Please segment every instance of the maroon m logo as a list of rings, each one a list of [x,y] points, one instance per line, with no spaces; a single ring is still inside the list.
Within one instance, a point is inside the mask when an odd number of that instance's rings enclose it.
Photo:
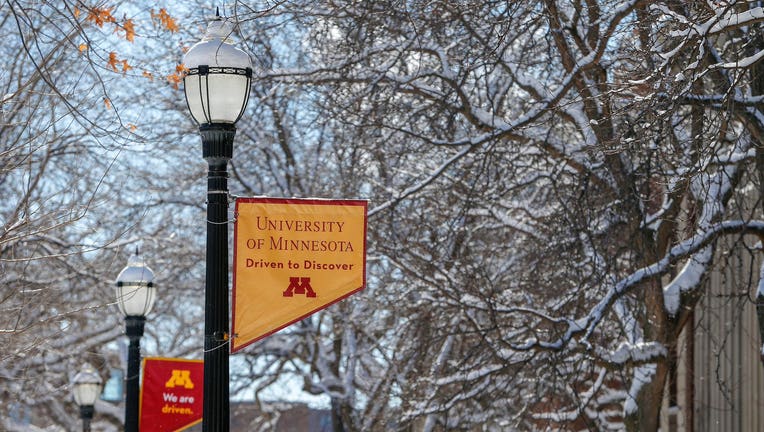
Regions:
[[[304,294],[308,297],[316,297],[316,294],[313,290],[310,284],[310,278],[306,277],[290,277],[290,283],[287,289],[283,293],[283,297],[291,297],[295,294]]]

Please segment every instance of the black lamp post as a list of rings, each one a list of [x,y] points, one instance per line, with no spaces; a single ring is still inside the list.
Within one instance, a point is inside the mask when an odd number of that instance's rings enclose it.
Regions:
[[[82,420],[83,432],[91,432],[90,423],[94,414],[94,404],[101,391],[102,379],[95,369],[91,365],[86,363],[78,373],[74,377],[72,381],[72,389],[74,398],[80,410],[80,416]]]
[[[252,74],[252,63],[247,53],[231,45],[229,38],[232,32],[232,25],[219,16],[209,24],[204,38],[187,52],[183,61],[188,70],[184,78],[184,88],[187,103],[192,116],[198,124],[202,140],[202,154],[208,165],[206,271],[205,296],[203,432],[227,432],[229,428],[229,371],[228,234],[228,201],[227,164],[232,157],[236,123],[242,115],[247,105]]]
[[[125,432],[138,432],[139,422],[139,386],[140,364],[140,339],[143,334],[146,314],[150,312],[156,297],[156,289],[153,283],[154,274],[151,268],[147,267],[136,251],[135,255],[128,260],[128,265],[121,271],[116,280],[116,290],[117,304],[120,310],[125,317],[126,333],[129,339],[127,372],[125,380],[126,388],[125,417]]]
[[[760,286],[757,293],[756,310],[758,320],[760,336],[760,359],[764,365],[764,286]]]

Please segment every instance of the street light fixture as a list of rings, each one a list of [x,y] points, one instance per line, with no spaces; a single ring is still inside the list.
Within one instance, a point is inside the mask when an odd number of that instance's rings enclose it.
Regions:
[[[204,378],[203,432],[227,432],[229,428],[229,376],[228,341],[229,337],[228,268],[228,179],[227,165],[233,154],[233,142],[236,130],[235,124],[242,115],[247,105],[252,75],[252,65],[249,55],[232,45],[229,38],[234,30],[232,24],[221,18],[218,13],[216,19],[209,24],[205,36],[186,53],[182,62],[188,69],[184,79],[184,88],[187,103],[192,116],[199,125],[203,157],[208,163],[206,274],[205,283]]]
[[[117,304],[121,313],[125,316],[126,334],[129,339],[127,372],[126,377],[125,432],[138,432],[140,356],[140,339],[143,335],[145,320],[153,305],[156,297],[156,289],[153,283],[154,273],[144,262],[137,252],[128,260],[128,264],[118,275],[116,281],[116,290]]]
[[[99,374],[90,364],[86,363],[74,377],[72,381],[72,390],[75,401],[80,409],[80,415],[83,425],[83,432],[90,432],[90,423],[94,414],[94,405],[101,391],[102,380]]]

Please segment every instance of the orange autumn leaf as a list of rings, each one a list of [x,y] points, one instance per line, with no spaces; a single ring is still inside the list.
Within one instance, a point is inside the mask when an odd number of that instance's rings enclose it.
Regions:
[[[78,19],[81,13],[80,9],[77,7],[75,7],[73,12],[74,14],[75,19]]]
[[[132,20],[128,19],[124,21],[123,27],[125,31],[125,36],[126,40],[130,42],[134,42],[135,34],[134,24]]]
[[[102,8],[94,7],[88,11],[88,15],[85,20],[95,23],[99,27],[103,27],[104,23],[112,23],[117,21],[111,14],[111,8]]]
[[[137,130],[137,126],[135,124],[129,123],[128,123],[127,127],[131,132],[135,132]]]
[[[107,62],[108,65],[112,70],[116,72],[118,71],[118,67],[117,66],[120,62],[117,57],[116,53],[112,51],[112,52],[109,53],[109,58]]]
[[[156,14],[153,9],[150,11],[152,20],[159,21],[159,24],[171,33],[179,31],[179,28],[174,18],[167,12],[165,8],[161,8]]]
[[[144,70],[142,74],[143,77],[148,78],[148,79],[153,81],[154,78],[152,73],[148,72],[149,71]]]
[[[179,85],[182,80],[182,78],[180,74],[176,73],[169,75],[167,77],[168,82],[172,85],[174,89],[178,90],[179,89]]]
[[[124,17],[123,18],[124,22],[121,24],[114,22],[114,27],[113,32],[119,34],[123,32],[125,33],[124,38],[130,42],[134,42],[134,38],[135,34],[133,21]]]
[[[111,103],[109,99],[108,98],[104,98],[104,104],[106,108],[107,109],[111,109]]]
[[[166,29],[172,33],[177,32],[179,31],[179,27],[174,20],[175,19],[169,18],[165,25]]]
[[[79,51],[82,52],[86,51],[88,49],[88,45],[84,43],[80,43],[78,47]]]
[[[120,68],[123,74],[134,68],[129,64],[127,60],[122,59],[122,60],[118,59],[117,54],[113,51],[109,53],[109,58],[107,62],[108,67],[115,72],[119,72]]]
[[[189,69],[182,63],[179,63],[176,67],[176,72],[167,76],[168,81],[176,90],[179,89],[179,85],[182,81]]]

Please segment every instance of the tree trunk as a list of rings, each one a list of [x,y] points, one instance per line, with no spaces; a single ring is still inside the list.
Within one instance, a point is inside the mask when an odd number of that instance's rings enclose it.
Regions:
[[[336,398],[331,398],[331,412],[332,432],[346,432],[343,419],[342,412],[342,402]]]
[[[656,371],[651,380],[643,385],[637,396],[637,403],[638,407],[635,413],[626,417],[625,422],[626,430],[630,432],[658,432],[660,425],[660,414],[664,389],[668,373],[668,361],[661,361],[656,366]]]
[[[655,362],[655,373],[651,376],[642,377],[648,381],[643,384],[636,396],[637,410],[624,419],[627,431],[642,432],[658,432],[660,425],[660,415],[663,395],[668,375],[669,361],[666,356]],[[645,341],[657,341],[667,348],[670,344],[668,338],[670,334],[670,320],[665,308],[662,285],[659,281],[655,281],[645,284],[645,306],[646,318],[644,324],[644,335]],[[636,375],[633,380],[640,379]]]

